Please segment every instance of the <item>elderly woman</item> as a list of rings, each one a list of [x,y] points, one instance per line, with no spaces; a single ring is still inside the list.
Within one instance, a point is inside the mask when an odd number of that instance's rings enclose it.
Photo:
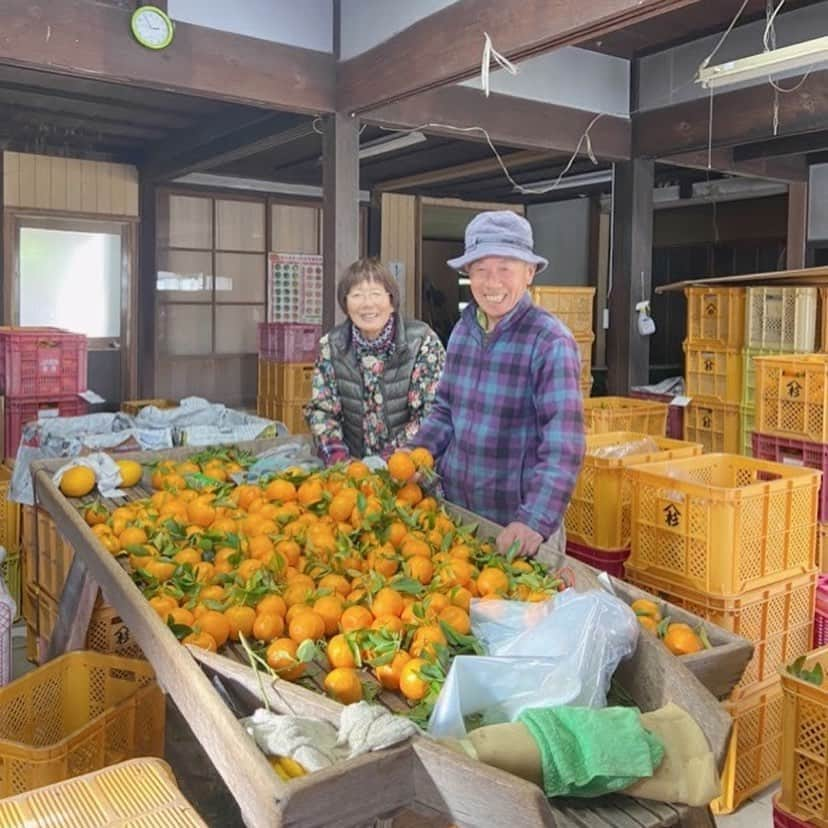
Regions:
[[[343,274],[337,289],[337,301],[349,319],[322,337],[312,383],[312,395],[305,414],[321,458],[327,464],[373,455],[385,455],[411,441],[432,404],[445,359],[445,351],[437,335],[424,323],[414,320],[404,320],[399,313],[399,287],[387,268],[375,259],[362,259],[353,263]]]

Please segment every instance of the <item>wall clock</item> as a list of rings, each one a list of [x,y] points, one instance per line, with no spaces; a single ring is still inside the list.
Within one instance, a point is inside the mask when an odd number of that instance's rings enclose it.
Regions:
[[[147,48],[155,50],[160,50],[169,46],[173,39],[174,31],[174,23],[164,11],[152,5],[146,5],[137,8],[133,13],[131,19],[131,30],[138,43]]]

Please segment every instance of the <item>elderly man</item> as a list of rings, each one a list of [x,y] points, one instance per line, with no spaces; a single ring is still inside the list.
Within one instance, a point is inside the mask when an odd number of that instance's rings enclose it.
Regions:
[[[450,338],[445,367],[431,412],[423,422],[413,442],[430,450],[436,459],[447,499],[505,526],[496,541],[503,554],[515,543],[521,555],[535,556],[542,541],[559,530],[585,451],[579,351],[571,333],[557,318],[533,304],[527,291],[536,273],[547,267],[547,260],[533,252],[532,228],[525,219],[509,211],[479,213],[466,227],[464,255],[449,261],[449,266],[468,274],[473,301],[465,309]]]

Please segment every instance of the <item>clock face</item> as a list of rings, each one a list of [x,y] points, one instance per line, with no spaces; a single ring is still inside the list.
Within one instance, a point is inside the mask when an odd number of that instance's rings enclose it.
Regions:
[[[132,30],[137,40],[143,45],[149,48],[160,49],[168,45],[172,39],[172,24],[168,17],[159,10],[153,7],[140,7],[134,14],[132,20]]]

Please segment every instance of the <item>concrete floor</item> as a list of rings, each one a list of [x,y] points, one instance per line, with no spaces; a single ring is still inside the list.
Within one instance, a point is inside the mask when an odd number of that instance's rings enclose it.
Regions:
[[[167,735],[165,747],[165,759],[172,767],[182,792],[199,812],[208,825],[224,828],[244,828],[237,806],[198,742],[193,736],[184,718],[169,698],[167,708]],[[772,825],[772,798],[779,788],[775,785],[745,803],[734,814],[716,817],[716,824],[722,828],[764,828]],[[20,624],[13,628],[12,645],[13,677],[17,678],[35,667],[26,658],[25,628]]]

